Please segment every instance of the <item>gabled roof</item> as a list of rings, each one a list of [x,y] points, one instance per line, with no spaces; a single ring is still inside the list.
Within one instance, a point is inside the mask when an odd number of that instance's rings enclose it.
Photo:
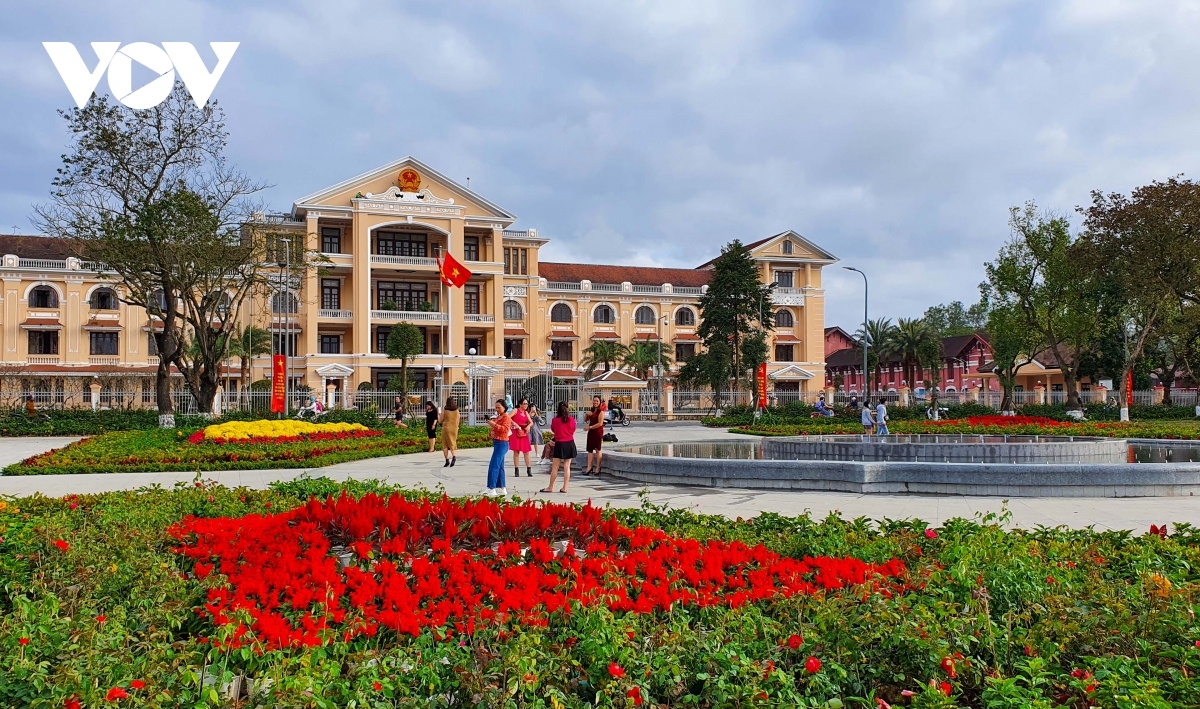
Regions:
[[[25,259],[41,259],[62,260],[74,255],[70,240],[64,238],[36,235],[0,235],[0,255],[13,254]]]
[[[606,372],[603,372],[587,380],[586,384],[594,384],[603,383],[612,384],[645,385],[645,381],[627,372],[617,369],[612,369]]]
[[[711,279],[711,273],[703,270],[590,264],[557,263],[541,261],[538,265],[539,276],[549,281],[564,282],[577,282],[588,280],[594,283],[619,284],[627,281],[634,285],[659,286],[670,282],[673,286],[700,287],[708,284]]]
[[[768,378],[774,380],[808,380],[814,377],[813,373],[796,365],[790,365],[769,374]]]
[[[968,335],[954,336],[943,338],[943,352],[944,356],[949,357],[958,356],[969,346],[976,342],[981,343],[986,347],[988,346],[988,341],[985,334],[976,332]]]
[[[833,263],[840,260],[835,256],[791,229],[778,234],[745,245],[747,249],[752,251],[776,241],[789,238],[800,244],[815,255],[818,260]],[[701,269],[708,268],[719,257],[715,257],[697,267]]]
[[[518,217],[484,198],[458,182],[451,179],[411,156],[407,156],[394,162],[378,167],[299,199],[293,204],[293,211],[304,205],[310,204],[364,182],[375,179],[404,167],[412,167],[420,173],[427,175],[436,181],[453,189],[469,199],[494,211],[498,216],[515,221]]]

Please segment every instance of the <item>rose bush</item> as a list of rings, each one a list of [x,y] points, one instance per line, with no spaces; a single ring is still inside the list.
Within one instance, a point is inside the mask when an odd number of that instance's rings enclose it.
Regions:
[[[315,468],[348,461],[428,450],[424,430],[391,428],[381,431],[357,430],[281,438],[225,441],[217,439],[198,444],[200,431],[192,432],[164,429],[110,433],[81,440],[70,445],[28,458],[4,468],[3,475],[65,474],[84,473],[227,470],[274,468]],[[480,427],[462,427],[458,440],[460,449],[491,445],[487,429]]]
[[[647,507],[613,511],[426,500],[369,482],[293,481],[267,491],[186,485],[62,499],[43,497],[8,499],[0,512],[0,706],[105,706],[105,696],[116,687],[128,695],[113,706],[493,707],[1194,707],[1200,705],[1200,628],[1194,613],[1200,579],[1200,532],[1186,525],[1157,526],[1155,534],[1063,529],[1006,530],[1006,518],[952,520],[937,528],[919,520],[818,519],[764,514],[749,521]],[[790,595],[779,592],[731,604],[732,579],[746,578],[772,564],[803,564],[805,557],[861,560],[864,570],[896,562],[903,575],[827,588],[815,583],[815,571],[800,575],[818,587]],[[583,560],[612,564],[598,570],[603,583],[620,582],[637,602],[643,586],[655,587],[654,553],[665,553],[666,589],[681,591],[709,586],[717,603],[676,602],[643,610],[568,599],[560,611],[520,611],[544,594],[584,594],[572,584],[583,577]],[[299,576],[295,590],[280,587],[268,572],[257,587],[253,571],[237,564],[254,558],[251,543],[233,542],[235,529],[296,540],[299,532],[312,533],[298,548],[342,585],[338,608],[347,612],[319,626],[327,614],[326,586]],[[292,631],[309,632],[316,643],[272,643],[254,631],[251,608],[233,608],[233,598],[276,599],[275,609]],[[477,611],[509,603],[472,628],[449,612],[456,600],[455,569],[461,568],[476,599],[462,602]],[[534,553],[532,539],[579,541],[586,538],[611,550],[580,558],[577,576],[554,545]],[[372,636],[362,624],[367,606],[423,619],[415,632],[399,632],[381,621]],[[381,565],[391,563],[420,602],[386,604]],[[672,555],[696,548],[696,574],[717,550],[711,582],[683,578],[687,564],[672,564]],[[520,584],[522,564],[550,576],[545,587]],[[449,549],[430,550],[423,558],[426,543],[451,538]],[[202,579],[195,575],[197,561],[214,566]],[[207,561],[184,552],[208,545]],[[388,540],[404,539],[404,550],[383,549]],[[227,601],[216,617],[210,594]],[[389,515],[404,511],[392,537]],[[791,576],[774,576],[776,590]]]

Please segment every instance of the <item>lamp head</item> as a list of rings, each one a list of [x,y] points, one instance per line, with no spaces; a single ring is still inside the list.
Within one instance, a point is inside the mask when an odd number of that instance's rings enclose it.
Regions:
[[[472,356],[474,356],[477,352],[475,348],[471,348],[469,349],[468,350],[468,354]]]

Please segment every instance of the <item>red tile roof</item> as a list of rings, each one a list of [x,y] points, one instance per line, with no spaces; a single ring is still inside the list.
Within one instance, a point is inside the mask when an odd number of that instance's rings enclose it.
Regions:
[[[777,343],[797,343],[801,342],[800,338],[790,334],[776,334],[774,337],[774,341]]]
[[[506,327],[503,334],[507,337],[523,337],[529,334],[521,327]]]
[[[63,238],[31,235],[0,235],[0,255],[13,254],[25,259],[51,259],[56,260],[65,259],[75,254],[73,246],[69,240]]]
[[[676,333],[673,339],[676,341],[698,341],[700,340],[699,336],[693,333]]]
[[[578,282],[589,279],[592,283],[619,284],[627,281],[634,285],[657,286],[668,283],[674,286],[697,287],[707,285],[711,278],[711,272],[706,270],[587,264],[577,264],[546,262],[538,263],[539,275],[549,281],[568,282]]]
[[[635,333],[633,340],[635,342],[656,342],[660,339],[656,333]]]

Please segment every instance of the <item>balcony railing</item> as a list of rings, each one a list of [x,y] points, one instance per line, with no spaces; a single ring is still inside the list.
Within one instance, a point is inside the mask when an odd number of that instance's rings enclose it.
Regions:
[[[772,292],[772,303],[779,305],[803,305],[805,298],[803,288],[787,287],[775,287]]]
[[[466,323],[495,323],[495,316],[492,314],[476,314],[468,313],[463,316]]]
[[[437,267],[437,262],[436,258],[422,257],[371,254],[369,259],[372,265],[422,266],[431,267]]]
[[[611,292],[623,292],[622,284],[612,284],[594,283],[590,286],[593,291]]]
[[[353,313],[351,310],[333,309],[320,309],[318,313],[318,318],[339,319],[353,319]]]
[[[382,321],[401,322],[405,321],[418,322],[435,322],[437,323],[446,322],[446,314],[442,312],[410,311],[391,310],[371,310],[371,320]]]
[[[674,286],[672,291],[676,294],[685,295],[699,295],[703,293],[703,287],[690,287]]]
[[[60,270],[67,269],[67,260],[43,259],[32,259],[18,258],[18,268],[45,269],[53,269]]]
[[[581,283],[575,282],[561,282],[549,281],[546,288],[556,290],[582,290]]]
[[[88,360],[90,365],[115,366],[120,363],[120,356],[89,356]]]
[[[28,364],[33,365],[55,365],[59,364],[60,359],[58,355],[28,355],[27,358]]]

